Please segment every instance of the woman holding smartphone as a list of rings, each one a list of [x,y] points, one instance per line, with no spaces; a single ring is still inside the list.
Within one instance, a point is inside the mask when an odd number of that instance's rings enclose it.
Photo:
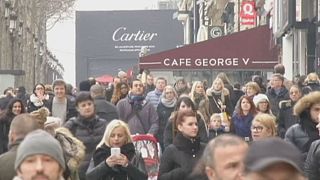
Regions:
[[[93,156],[93,162],[94,168],[91,163],[87,172],[87,179],[94,180],[146,180],[148,177],[145,171],[144,161],[139,153],[136,152],[131,138],[129,129],[126,123],[120,120],[112,120],[108,125],[105,130],[104,135],[101,141],[97,146],[97,148]]]

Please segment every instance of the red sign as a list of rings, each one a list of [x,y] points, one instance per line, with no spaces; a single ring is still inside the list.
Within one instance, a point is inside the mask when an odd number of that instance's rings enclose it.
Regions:
[[[270,45],[271,31],[267,26],[262,26],[231,34],[227,36],[222,36],[205,41],[162,52],[141,57],[139,63],[140,69],[156,69],[160,70],[191,69],[230,69],[235,70],[239,69],[244,70],[250,70],[255,69],[259,70],[264,69],[273,69],[273,66],[278,63],[278,51],[275,47],[273,50]]]
[[[241,5],[240,17],[241,19],[241,25],[255,25],[255,23],[257,15],[255,4],[255,1],[243,1]]]

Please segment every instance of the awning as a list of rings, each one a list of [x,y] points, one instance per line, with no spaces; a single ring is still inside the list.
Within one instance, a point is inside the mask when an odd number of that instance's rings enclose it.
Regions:
[[[159,70],[176,69],[221,69],[250,70],[272,69],[274,65],[278,63],[278,51],[275,47],[271,47],[271,39],[272,33],[268,26],[261,26],[259,27],[220,37],[174,49],[142,57],[141,56],[139,64],[140,69],[155,69]]]

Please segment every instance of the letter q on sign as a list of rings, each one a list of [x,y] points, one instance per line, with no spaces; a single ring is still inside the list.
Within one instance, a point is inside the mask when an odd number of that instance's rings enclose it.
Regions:
[[[243,1],[241,5],[241,9],[240,16],[242,18],[255,18],[256,16],[255,1]]]
[[[254,14],[253,10],[254,10],[253,4],[249,3],[245,3],[243,6],[243,11],[244,15],[253,16]]]

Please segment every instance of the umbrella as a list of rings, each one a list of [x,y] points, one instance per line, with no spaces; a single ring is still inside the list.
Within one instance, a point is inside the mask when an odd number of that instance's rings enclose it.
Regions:
[[[105,74],[107,75],[103,75],[95,78],[96,81],[100,83],[109,83],[113,81],[113,76],[111,75]]]

